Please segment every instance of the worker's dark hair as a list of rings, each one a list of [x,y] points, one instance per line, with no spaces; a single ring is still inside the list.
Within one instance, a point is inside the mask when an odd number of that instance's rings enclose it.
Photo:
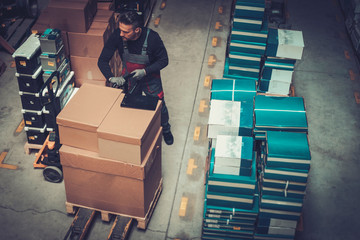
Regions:
[[[133,11],[129,11],[120,15],[119,22],[124,24],[127,25],[132,25],[133,27],[133,29],[136,29],[138,27],[142,27],[143,25],[142,17],[141,16],[136,13],[138,12]]]

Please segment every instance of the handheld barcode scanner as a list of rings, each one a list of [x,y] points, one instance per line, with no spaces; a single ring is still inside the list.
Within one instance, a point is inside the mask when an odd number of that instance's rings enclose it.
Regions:
[[[137,91],[140,86],[140,80],[135,81],[134,85],[129,91],[128,88],[128,83],[132,78],[135,74],[126,74],[124,77],[126,81],[125,85],[124,86],[124,91],[125,95],[123,101],[122,101],[120,106],[122,107],[138,109],[149,110],[155,111],[156,107],[159,99],[157,97],[149,96],[144,96],[140,94],[137,94]]]

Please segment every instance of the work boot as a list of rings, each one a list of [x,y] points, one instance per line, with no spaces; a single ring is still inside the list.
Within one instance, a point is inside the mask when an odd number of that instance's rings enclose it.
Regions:
[[[172,145],[174,141],[174,138],[170,130],[169,132],[163,133],[164,140],[167,145]]]

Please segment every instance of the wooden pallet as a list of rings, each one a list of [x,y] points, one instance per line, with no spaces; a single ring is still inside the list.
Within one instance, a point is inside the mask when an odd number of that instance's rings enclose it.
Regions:
[[[43,144],[33,144],[26,142],[24,146],[24,150],[27,155],[29,155],[33,150],[38,151],[43,147]]]
[[[101,209],[93,208],[77,204],[66,202],[66,209],[67,213],[71,214],[75,214],[76,212],[76,208],[85,208],[97,211],[101,213],[101,219],[106,222],[109,222],[111,218],[111,215],[120,216],[136,219],[137,221],[137,228],[141,229],[146,230],[148,224],[152,215],[159,198],[162,191],[162,182],[163,180],[161,179],[158,187],[155,193],[155,195],[150,205],[149,209],[147,213],[143,218],[135,216],[128,215],[114,212],[102,210]]]

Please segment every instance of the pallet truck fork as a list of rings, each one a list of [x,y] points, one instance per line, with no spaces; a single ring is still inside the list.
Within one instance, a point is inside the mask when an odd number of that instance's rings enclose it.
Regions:
[[[61,182],[63,178],[62,169],[61,165],[60,160],[59,150],[61,146],[60,142],[59,135],[58,127],[56,123],[56,117],[60,110],[55,104],[55,97],[59,88],[59,84],[56,84],[57,88],[53,91],[53,86],[54,80],[52,79],[56,76],[59,80],[59,71],[54,71],[43,85],[40,91],[41,95],[41,102],[43,106],[48,106],[51,117],[54,126],[54,131],[50,132],[42,147],[37,154],[33,166],[37,168],[43,169],[43,175],[46,181],[56,183]],[[46,88],[48,93],[42,94]]]

